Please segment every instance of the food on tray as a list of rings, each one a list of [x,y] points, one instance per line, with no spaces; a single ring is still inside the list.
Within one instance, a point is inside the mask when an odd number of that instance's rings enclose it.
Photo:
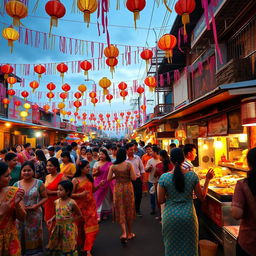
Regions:
[[[218,192],[219,194],[226,195],[233,195],[234,193],[234,189],[232,188],[222,188],[224,189],[219,189]]]

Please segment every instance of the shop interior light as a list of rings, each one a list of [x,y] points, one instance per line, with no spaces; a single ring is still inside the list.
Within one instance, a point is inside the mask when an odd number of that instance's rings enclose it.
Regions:
[[[208,150],[209,148],[208,144],[205,143],[207,142],[204,142],[203,147],[204,150]]]
[[[11,123],[10,122],[6,122],[5,125],[7,128],[11,127]]]
[[[38,138],[42,136],[42,132],[38,131],[40,132],[36,132],[35,135],[35,137]]]
[[[216,138],[218,139],[214,142],[214,147],[217,149],[221,149],[223,146],[223,144],[220,138]]]
[[[249,127],[256,126],[256,123],[249,123],[247,124],[242,124],[242,126],[247,127]]]
[[[239,142],[245,143],[246,141],[247,143],[247,134],[239,134]]]

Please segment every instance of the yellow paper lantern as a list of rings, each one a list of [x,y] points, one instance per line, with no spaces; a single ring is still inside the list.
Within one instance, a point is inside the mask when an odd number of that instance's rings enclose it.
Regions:
[[[90,14],[95,12],[97,10],[98,6],[97,0],[78,0],[77,2],[77,6],[80,11],[84,13],[84,22],[86,22],[88,28],[90,21]]]
[[[8,46],[10,46],[11,54],[13,50],[13,42],[19,39],[19,32],[12,28],[13,27],[7,27],[9,28],[5,28],[2,32],[2,36],[7,40],[8,40]]]
[[[86,121],[84,121],[81,123],[85,126],[86,125]]]
[[[86,85],[82,84],[78,86],[78,90],[82,93],[82,97],[84,95],[84,91],[85,93],[87,89]]]
[[[20,117],[21,117],[23,121],[25,121],[27,116],[28,116],[28,112],[24,111],[21,111],[20,113]]]
[[[108,78],[104,77],[99,81],[99,83],[100,87],[104,89],[103,90],[104,95],[107,95],[108,93],[108,89],[111,85],[111,82]]]
[[[58,108],[61,110],[65,108],[65,104],[62,102],[58,104]]]
[[[26,109],[27,113],[28,111],[31,107],[32,106],[28,103],[26,103],[22,106]]]
[[[71,123],[75,121],[74,118],[70,118],[70,121]]]

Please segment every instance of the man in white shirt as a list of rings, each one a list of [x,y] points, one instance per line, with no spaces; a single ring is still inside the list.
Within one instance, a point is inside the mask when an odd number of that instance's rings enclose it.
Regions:
[[[195,145],[193,144],[186,144],[183,149],[184,154],[185,158],[185,160],[182,165],[182,168],[189,171],[194,171],[194,165],[192,164],[192,160],[193,161],[196,159],[197,155],[197,150]]]
[[[151,212],[150,214],[153,215],[156,213],[156,194],[154,190],[155,188],[155,184],[157,183],[158,179],[155,177],[156,167],[157,164],[161,163],[160,159],[159,154],[160,149],[156,146],[153,146],[152,149],[152,158],[148,160],[145,170],[149,173],[148,183],[150,196]]]
[[[135,155],[134,154],[134,146],[132,143],[128,143],[127,145],[126,143],[127,157],[127,161],[131,163],[133,166],[134,170],[136,174],[136,179],[133,183],[135,199],[135,205],[137,216],[142,217],[142,215],[140,209],[141,202],[142,198],[142,185],[143,177],[145,172],[143,164],[139,156]]]

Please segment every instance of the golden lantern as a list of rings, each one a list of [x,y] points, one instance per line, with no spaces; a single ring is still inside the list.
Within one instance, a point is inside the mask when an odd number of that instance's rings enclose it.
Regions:
[[[28,103],[26,103],[22,106],[26,109],[27,113],[31,107],[32,106]]]
[[[7,41],[8,39],[8,46],[10,46],[11,54],[13,50],[13,42],[19,39],[19,32],[14,29],[15,28],[9,27],[7,28],[6,28],[2,31],[2,35]]]
[[[22,121],[25,121],[27,116],[28,116],[28,112],[24,111],[21,111],[20,114],[21,119],[22,117]]]
[[[82,93],[82,97],[83,96],[87,89],[86,85],[82,84],[78,86],[78,90]]]
[[[103,87],[103,94],[106,95],[108,94],[108,89],[111,85],[111,82],[108,78],[104,77],[99,81],[99,84],[102,89]]]
[[[77,0],[77,6],[80,11],[84,13],[84,22],[88,23],[87,24],[87,27],[89,27],[90,19],[90,14],[93,13],[97,10],[98,6],[97,0]]]
[[[177,43],[177,38],[173,35],[169,34],[165,34],[160,38],[158,42],[158,46],[161,50],[165,51],[165,55],[168,60],[168,63],[172,58],[173,54],[173,50]]]
[[[18,80],[14,77],[10,76],[7,78],[7,81],[10,86],[11,89],[13,87],[13,83],[14,85],[17,81]]]
[[[62,102],[58,104],[58,108],[61,110],[63,110],[65,108],[65,104]]]
[[[119,54],[119,51],[117,47],[111,44],[112,45],[110,45],[104,49],[104,53],[105,57],[110,58],[108,59],[113,58],[117,58]]]
[[[5,5],[5,9],[7,14],[13,18],[13,25],[16,26],[20,26],[20,19],[21,19],[25,18],[28,14],[28,10],[26,5],[24,4],[19,0],[9,0]]]

